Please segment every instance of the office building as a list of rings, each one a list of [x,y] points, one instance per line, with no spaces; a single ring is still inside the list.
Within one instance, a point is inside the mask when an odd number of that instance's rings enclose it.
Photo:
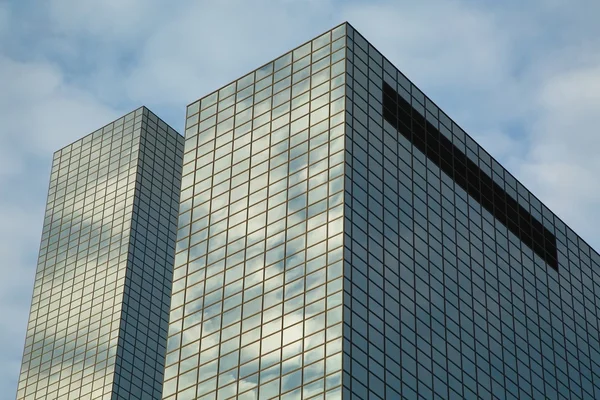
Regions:
[[[180,185],[183,138],[146,108],[142,107],[56,152],[53,158],[47,204],[18,390],[16,399],[161,399],[162,385]]]
[[[177,240],[163,394],[163,399],[236,399],[555,398],[600,398],[600,355],[599,350],[600,256],[538,200],[348,24],[343,24],[188,106]]]
[[[472,139],[349,24],[343,24],[187,106],[185,139],[143,107],[55,153],[17,399],[238,399],[555,398],[600,399],[600,255],[592,249]]]

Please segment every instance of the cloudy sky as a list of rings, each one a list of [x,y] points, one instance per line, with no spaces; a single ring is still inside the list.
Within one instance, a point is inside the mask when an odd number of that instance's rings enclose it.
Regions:
[[[600,250],[600,179],[598,120],[600,116],[600,1],[579,0],[574,8],[571,0],[422,0],[377,0],[363,1],[321,0],[182,0],[171,2],[155,0],[0,0],[0,277],[0,393],[15,393],[25,333],[53,150],[54,151],[143,104],[182,132],[185,105],[345,20],[351,23],[401,70],[593,247]]]

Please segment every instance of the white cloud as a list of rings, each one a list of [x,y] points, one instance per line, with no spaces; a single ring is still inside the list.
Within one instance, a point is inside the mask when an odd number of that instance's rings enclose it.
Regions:
[[[107,0],[99,2],[92,0],[82,0],[75,2],[68,0],[52,0],[45,3],[45,7],[48,14],[48,19],[53,31],[65,35],[85,35],[101,41],[124,41],[134,39],[146,34],[152,27],[152,23],[156,19],[167,16],[171,7],[160,7],[160,2],[153,0],[149,1],[131,0]],[[67,36],[67,40],[73,40],[73,37]]]
[[[308,3],[303,10],[292,16],[290,12],[300,6],[291,3],[288,7],[272,7],[273,3],[264,0],[251,2],[237,0],[224,2],[212,3],[209,13],[204,2],[189,2],[173,11],[174,19],[156,21],[156,30],[152,31],[141,46],[139,56],[125,77],[125,90],[132,99],[148,99],[158,106],[186,104],[218,88],[254,68],[279,55],[314,35],[329,28],[330,22],[325,12],[330,2]],[[256,42],[266,44],[257,46]],[[241,17],[252,15],[252,18]]]
[[[21,151],[33,154],[47,159],[54,151],[87,134],[115,118],[119,115],[114,109],[99,102],[90,94],[66,82],[59,68],[48,62],[20,62],[5,58],[0,58],[0,69],[3,75],[10,78],[0,81],[0,92],[4,94],[0,99],[0,113],[3,123],[3,140],[8,140]]]
[[[597,177],[600,166],[600,159],[597,154],[600,143],[600,138],[597,134],[597,112],[600,108],[600,60],[594,64],[581,66],[555,75],[542,86],[537,99],[539,117],[531,125],[530,135],[531,149],[523,161],[518,173],[542,200],[580,234],[598,248],[598,228],[588,222],[600,217],[597,207],[600,196],[600,182]]]

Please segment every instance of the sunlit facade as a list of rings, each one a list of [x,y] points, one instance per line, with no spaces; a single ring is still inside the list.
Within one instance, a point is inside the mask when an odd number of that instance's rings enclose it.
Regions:
[[[178,237],[163,395],[165,399],[253,399],[278,397],[283,399],[340,398],[342,359],[342,275],[345,89],[345,26],[325,34],[192,104],[188,108]]]
[[[17,395],[17,399],[160,399],[161,394],[180,185],[183,138],[145,107],[134,111],[56,152],[53,158],[47,204],[31,308]]]

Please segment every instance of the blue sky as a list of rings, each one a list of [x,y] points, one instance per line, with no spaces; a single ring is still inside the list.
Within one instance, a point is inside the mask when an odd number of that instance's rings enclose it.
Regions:
[[[174,2],[154,0],[47,0],[35,3],[31,0],[0,1],[0,241],[0,393],[15,393],[30,303],[52,152],[143,104],[182,132],[185,105],[328,29],[347,20],[558,215],[596,249],[600,249],[600,182],[598,119],[600,107],[600,1],[580,0],[574,8],[572,0],[429,0],[425,1],[395,0],[348,1],[334,0],[231,0],[215,1],[181,0]]]

